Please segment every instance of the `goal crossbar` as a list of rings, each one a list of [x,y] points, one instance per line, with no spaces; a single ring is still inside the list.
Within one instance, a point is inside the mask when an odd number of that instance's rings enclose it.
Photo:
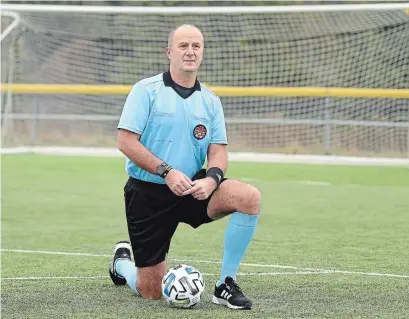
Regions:
[[[154,7],[132,6],[110,7],[112,6],[88,6],[66,5],[36,5],[14,4],[0,4],[0,9],[5,10],[31,12],[70,12],[93,13],[127,13],[132,14],[136,13],[151,14],[184,14],[188,13],[203,14],[208,14],[215,13],[219,14],[262,13],[297,12],[323,12],[346,11],[370,11],[405,10],[409,10],[409,2],[405,3],[389,3],[367,4],[328,5],[307,5],[285,6],[223,6],[205,7],[201,6],[195,7]]]

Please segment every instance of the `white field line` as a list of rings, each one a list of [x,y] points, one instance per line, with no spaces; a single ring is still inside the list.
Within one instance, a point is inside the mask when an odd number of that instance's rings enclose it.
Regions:
[[[102,279],[109,278],[109,276],[57,276],[39,277],[35,277],[32,276],[28,277],[13,277],[1,278],[1,280],[39,280],[58,279]]]
[[[61,280],[68,279],[105,279],[110,277],[106,276],[100,275],[102,276],[58,276],[36,277],[31,276],[29,277],[12,277],[0,278],[2,280],[44,280],[63,279]],[[269,276],[292,275],[315,275],[329,273],[327,272],[307,271],[309,272],[264,272],[260,273],[254,272],[250,273],[244,272],[240,272],[236,274],[239,276]],[[213,273],[202,273],[202,275],[207,276],[219,276],[219,274]]]
[[[325,187],[329,186],[344,187],[358,187],[370,189],[408,189],[408,186],[384,186],[380,185],[374,186],[346,183],[348,184],[334,184],[327,182],[321,181],[299,180],[278,180],[274,181],[262,180],[251,178],[241,178],[240,181],[252,184],[263,185],[300,185],[317,186],[321,186]]]
[[[275,184],[298,184],[302,185],[321,186],[330,186],[334,184],[332,184],[328,182],[319,181],[299,180],[292,180],[272,181],[266,181],[257,179],[249,178],[241,178],[240,180],[244,182],[250,182],[274,185]]]
[[[375,166],[398,166],[409,167],[409,158],[380,158],[364,157],[342,156],[307,155],[276,154],[272,153],[233,152],[229,152],[229,160],[239,162],[254,162],[277,163],[317,164],[322,165],[342,165]],[[124,157],[118,149],[114,148],[72,147],[59,147],[55,146],[43,147],[28,147],[0,148],[0,154],[18,154],[29,153],[50,155],[71,156],[83,156]]]
[[[330,272],[324,271],[297,271],[295,272],[259,272],[261,273],[253,272],[238,272],[237,275],[240,276],[270,276],[289,275],[308,275],[325,274]],[[215,274],[218,276],[221,274]]]
[[[409,278],[409,274],[407,275],[389,274],[385,273],[371,272],[361,272],[349,271],[329,269],[313,268],[309,268],[293,266],[288,266],[269,264],[259,264],[245,263],[241,263],[240,266],[261,267],[273,268],[288,269],[297,270],[310,271],[324,273],[329,273],[352,274],[362,275],[375,276],[392,277],[403,278]],[[191,259],[173,259],[174,261],[185,262],[207,263],[212,264],[221,264],[221,262],[201,260]]]
[[[409,278],[409,274],[402,275],[400,274],[393,274],[374,272],[366,272],[350,271],[330,269],[315,268],[311,268],[292,266],[288,266],[269,264],[241,263],[241,266],[268,268],[289,269],[297,271],[298,272],[277,273],[240,273],[243,274],[271,274],[269,275],[278,274],[296,274],[299,272],[309,272],[321,274],[329,274],[333,273],[344,274],[363,275],[374,276],[388,277],[405,278]],[[48,251],[26,250],[1,249],[2,252],[32,253],[58,255],[82,256],[99,257],[112,257],[112,255],[102,254],[71,253],[69,252],[52,252]],[[169,260],[180,262],[191,262],[198,263],[217,264],[221,264],[221,261],[214,261],[191,259],[171,258]]]
[[[7,252],[26,253],[32,253],[43,254],[60,255],[79,256],[98,257],[112,257],[112,253],[111,255],[105,254],[93,254],[85,253],[65,252],[55,252],[47,251],[29,250],[9,249],[1,249],[2,252]]]

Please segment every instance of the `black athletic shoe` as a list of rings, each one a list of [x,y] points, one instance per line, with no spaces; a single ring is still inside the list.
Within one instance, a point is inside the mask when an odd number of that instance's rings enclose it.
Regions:
[[[215,290],[212,299],[213,303],[226,306],[231,309],[242,310],[250,310],[252,307],[252,303],[243,293],[241,289],[238,285],[234,280],[234,279],[230,277],[225,277],[225,283],[221,284],[219,287],[215,286]]]
[[[113,259],[110,265],[109,269],[109,273],[111,278],[115,285],[125,285],[126,283],[126,279],[118,274],[117,273],[115,268],[115,264],[118,259],[122,259],[131,260],[131,245],[129,241],[118,241],[120,242],[116,243],[113,251],[114,254]]]

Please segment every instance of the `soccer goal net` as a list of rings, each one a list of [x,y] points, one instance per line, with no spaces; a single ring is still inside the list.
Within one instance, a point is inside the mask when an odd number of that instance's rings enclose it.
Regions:
[[[375,89],[370,97],[314,96],[314,87],[344,88],[409,89],[409,16],[402,4],[386,5],[370,5],[249,8],[229,7],[220,8],[104,7],[77,7],[23,6],[5,7],[19,15],[20,23],[2,42],[2,67],[7,66],[7,72],[2,72],[2,83],[63,84],[133,84],[141,79],[168,70],[168,62],[165,52],[169,30],[183,23],[195,24],[202,30],[205,38],[204,62],[199,73],[199,79],[208,86],[251,87],[312,87],[310,96],[221,96],[224,107],[230,145],[230,150],[319,154],[323,153],[407,157],[409,133],[409,100],[404,98],[381,97]],[[73,94],[33,92],[29,94],[21,94],[5,91],[2,100],[3,123],[7,124],[3,134],[4,145],[42,145],[115,146],[116,126],[126,96],[122,94]]]

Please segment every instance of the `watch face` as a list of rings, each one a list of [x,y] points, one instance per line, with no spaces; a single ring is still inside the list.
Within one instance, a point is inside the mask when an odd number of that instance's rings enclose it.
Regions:
[[[164,172],[165,168],[161,165],[159,166],[158,166],[156,170],[157,172],[157,174],[161,176]]]
[[[166,169],[166,165],[162,164],[161,165],[157,167],[156,171],[158,175],[162,177]]]

